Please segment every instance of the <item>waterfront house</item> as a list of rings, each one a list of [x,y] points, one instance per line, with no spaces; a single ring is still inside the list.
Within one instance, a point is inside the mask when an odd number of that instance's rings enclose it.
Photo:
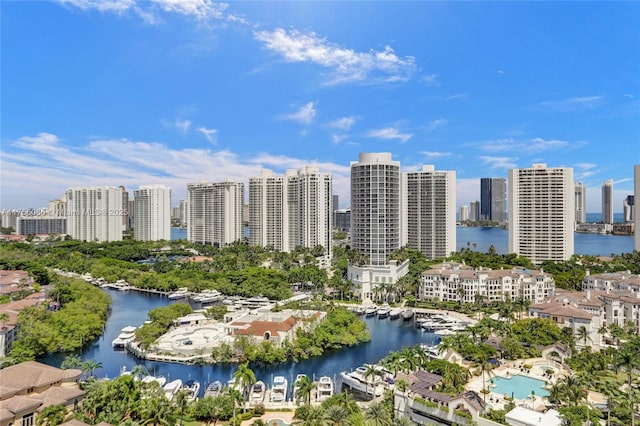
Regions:
[[[267,341],[271,342],[274,346],[279,346],[286,340],[293,341],[295,338],[295,333],[298,328],[305,326],[313,326],[323,319],[326,313],[319,311],[297,310],[286,309],[279,312],[247,312],[229,316],[225,325],[228,334],[236,336],[248,336],[256,343]]]
[[[17,318],[20,311],[29,307],[37,306],[45,300],[45,294],[41,292],[39,293],[34,293],[21,300],[0,304],[0,313],[8,313],[8,319],[0,324],[0,358],[7,356],[11,350],[13,343],[17,338],[18,334]]]
[[[64,370],[33,361],[29,361],[5,368],[0,375],[0,426],[19,425],[35,425],[37,421],[37,416],[45,408],[52,405],[64,405],[69,412],[81,401],[84,393],[79,387],[78,382],[82,372],[76,369]]]

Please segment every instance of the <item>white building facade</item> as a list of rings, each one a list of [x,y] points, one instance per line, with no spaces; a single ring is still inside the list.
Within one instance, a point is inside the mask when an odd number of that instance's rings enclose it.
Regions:
[[[134,191],[134,239],[141,241],[155,241],[164,240],[169,241],[171,238],[171,189],[164,185],[145,185]]]
[[[284,176],[277,176],[270,170],[263,170],[260,176],[249,179],[249,224],[250,228],[249,244],[264,247],[270,246],[279,251],[289,252],[299,246],[310,248],[318,246],[324,247],[326,257],[331,255],[331,240],[333,223],[332,204],[332,174],[320,172],[317,167],[308,166],[297,171],[288,169]]]
[[[74,239],[91,242],[122,241],[122,218],[127,212],[126,207],[122,205],[122,193],[120,187],[103,187],[69,188],[66,192],[66,202],[67,234]]]
[[[527,300],[533,303],[541,303],[555,291],[555,282],[552,276],[541,271],[516,268],[505,270],[494,270],[487,268],[474,268],[456,263],[447,262],[433,267],[422,273],[418,295],[420,299],[461,302],[466,303],[478,303],[478,299],[486,303],[520,299]]]
[[[456,250],[456,178],[455,171],[436,171],[433,165],[425,165],[420,172],[409,172],[406,176],[407,246],[420,251],[429,259],[446,257]]]
[[[188,241],[201,244],[223,246],[242,240],[243,236],[242,229],[242,209],[244,197],[244,184],[235,182],[229,178],[225,182],[215,183],[204,182],[187,185],[186,215],[187,235]],[[181,202],[181,211],[183,207]]]
[[[508,181],[509,215],[508,246],[509,252],[528,257],[533,263],[538,264],[546,260],[559,261],[568,260],[574,253],[575,197],[573,169],[562,167],[550,168],[540,162],[530,168],[509,170]]]
[[[575,182],[575,219],[577,224],[586,223],[586,189],[584,186],[583,182]]]
[[[403,242],[403,217],[406,213],[406,209],[402,209],[402,175],[400,171],[400,162],[392,160],[391,153],[360,153],[358,162],[351,162],[351,248],[356,250],[367,256],[369,260],[369,264],[374,266],[385,265],[388,255],[402,246]]]
[[[614,215],[613,192],[613,181],[614,180],[610,179],[602,183],[602,222],[606,224],[614,224]]]

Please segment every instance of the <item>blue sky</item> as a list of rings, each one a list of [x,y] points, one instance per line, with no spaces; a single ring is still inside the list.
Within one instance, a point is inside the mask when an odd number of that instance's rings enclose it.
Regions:
[[[587,211],[600,212],[600,188],[603,180],[614,179],[615,211],[622,211],[622,197],[633,193],[633,164],[640,163],[640,2],[254,2],[214,3],[207,0],[67,0],[55,2],[0,2],[1,24],[1,208],[41,207],[71,186],[125,185],[130,191],[144,184],[163,183],[172,187],[174,203],[186,197],[186,183],[232,178],[245,183],[265,168],[279,173],[311,163],[334,175],[334,189],[343,207],[349,204],[349,164],[362,152],[389,151],[406,172],[434,163],[436,169],[457,171],[457,205],[478,199],[480,177],[506,177],[508,169],[545,161],[549,166],[570,166],[587,187]]]

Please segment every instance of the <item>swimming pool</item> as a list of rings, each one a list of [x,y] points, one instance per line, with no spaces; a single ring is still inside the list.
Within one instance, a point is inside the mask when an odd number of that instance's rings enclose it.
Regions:
[[[548,391],[543,388],[545,381],[521,375],[515,375],[508,378],[497,377],[492,378],[493,385],[491,391],[497,394],[502,395],[512,396],[516,399],[524,400],[530,396],[532,391],[534,391],[537,397],[541,397],[548,396]]]

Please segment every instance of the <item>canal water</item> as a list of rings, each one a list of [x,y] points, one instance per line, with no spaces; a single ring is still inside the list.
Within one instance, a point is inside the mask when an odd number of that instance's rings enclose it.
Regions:
[[[164,376],[169,381],[179,378],[184,381],[192,379],[201,382],[201,397],[208,383],[218,380],[224,383],[230,379],[237,368],[236,364],[208,365],[187,365],[139,360],[125,352],[112,350],[112,342],[124,327],[129,325],[140,326],[147,318],[147,311],[172,303],[165,297],[135,291],[123,292],[111,289],[104,289],[112,298],[111,312],[102,337],[84,347],[80,355],[85,360],[92,359],[102,364],[102,368],[95,371],[97,377],[113,378],[119,375],[124,367],[130,372],[137,364],[143,365],[151,375]],[[413,321],[392,320],[363,317],[371,334],[371,341],[353,347],[332,351],[322,356],[294,363],[278,364],[262,366],[251,366],[257,378],[270,386],[274,376],[285,376],[289,382],[289,393],[297,374],[305,373],[308,377],[317,379],[321,376],[330,376],[339,387],[339,375],[341,371],[350,371],[365,363],[373,363],[378,361],[389,353],[403,347],[423,343],[431,345],[439,341],[438,335],[415,328]],[[50,365],[59,366],[66,355],[61,354],[53,354],[39,360]]]

